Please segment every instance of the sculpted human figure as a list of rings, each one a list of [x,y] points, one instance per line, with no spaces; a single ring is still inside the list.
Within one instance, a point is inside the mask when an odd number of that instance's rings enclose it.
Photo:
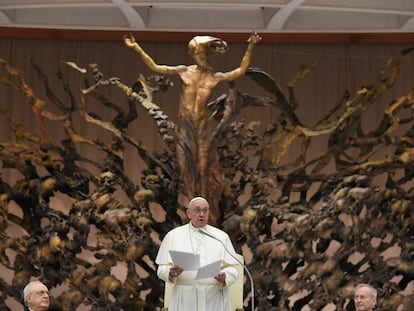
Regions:
[[[158,65],[141,47],[132,36],[123,37],[125,44],[136,51],[148,67],[157,74],[170,75],[176,74],[181,78],[182,86],[179,114],[179,143],[177,147],[177,157],[181,171],[181,175],[188,191],[187,196],[206,195],[207,176],[206,172],[207,166],[210,166],[209,159],[209,144],[207,134],[207,102],[215,86],[222,81],[232,81],[246,72],[252,59],[254,45],[262,39],[258,34],[252,33],[248,40],[248,45],[239,67],[227,72],[214,72],[210,64],[210,59],[213,54],[223,54],[228,50],[227,43],[221,39],[209,36],[196,36],[188,43],[188,52],[195,61],[195,65],[178,65],[174,66],[164,65]]]

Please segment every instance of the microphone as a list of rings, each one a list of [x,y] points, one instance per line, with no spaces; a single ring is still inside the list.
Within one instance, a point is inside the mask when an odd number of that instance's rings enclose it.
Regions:
[[[199,232],[217,241],[224,247],[225,251],[243,267],[247,274],[249,278],[251,289],[251,311],[254,311],[255,307],[254,306],[254,301],[255,297],[254,292],[254,285],[253,278],[249,270],[246,265],[237,258],[233,253],[229,251],[225,244],[219,239],[213,235],[209,233],[203,229],[199,229]]]

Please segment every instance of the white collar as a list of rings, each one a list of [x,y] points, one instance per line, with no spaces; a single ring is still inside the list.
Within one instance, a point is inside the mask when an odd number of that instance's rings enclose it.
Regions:
[[[201,229],[205,230],[206,232],[207,230],[208,225],[207,224],[203,227],[198,228],[193,225],[191,221],[189,222],[189,226],[192,230],[193,231],[199,231]]]

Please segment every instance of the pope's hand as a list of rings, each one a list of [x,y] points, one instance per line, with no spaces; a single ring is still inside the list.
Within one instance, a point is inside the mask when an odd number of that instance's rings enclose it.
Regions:
[[[184,270],[180,267],[178,266],[174,266],[170,268],[170,272],[169,273],[170,277],[175,278],[179,276],[183,271]]]
[[[218,282],[223,283],[225,283],[226,279],[226,274],[224,272],[220,272],[215,278]]]

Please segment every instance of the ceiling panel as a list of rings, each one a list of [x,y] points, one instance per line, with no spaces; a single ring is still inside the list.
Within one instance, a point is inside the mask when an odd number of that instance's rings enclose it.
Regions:
[[[76,4],[74,5],[81,4],[100,4],[105,3],[109,4],[112,3],[112,0],[90,0],[84,1],[86,0],[0,0],[0,7],[3,6],[28,6],[49,5],[69,5]]]
[[[380,30],[385,28],[388,29],[397,29],[401,26],[401,22],[406,20],[408,18],[397,15],[360,12],[336,11],[313,10],[311,15],[307,10],[298,10],[293,13],[285,24],[285,29],[290,30],[301,30],[311,28],[311,27],[318,32],[326,30],[332,27],[332,19],[335,19],[335,27],[344,31],[356,31],[361,29]],[[325,18],[327,14],[329,14],[329,18]]]
[[[359,9],[367,9],[391,11],[414,11],[414,1],[410,0],[354,0],[307,0],[303,5],[328,7],[347,8],[358,10]]]
[[[10,19],[13,24],[19,25],[36,26],[53,25],[57,28],[66,27],[76,27],[74,28],[91,27],[129,27],[125,16],[116,8],[102,7],[96,8],[91,6],[89,7],[84,7],[81,9],[74,7],[68,7],[63,10],[60,8],[53,7],[49,8],[35,8],[4,10],[4,12]]]
[[[189,23],[191,23],[191,30],[202,30],[208,28],[216,31],[221,29],[234,30],[243,30],[262,29],[265,27],[263,19],[263,12],[260,8],[254,9],[235,8],[229,6],[220,8],[219,10],[210,10],[205,7],[197,7],[195,8],[190,6],[178,7],[169,7],[154,5],[149,10],[149,17],[147,25],[150,28],[160,28],[165,29],[172,28],[176,29],[189,28]],[[197,16],[196,20],[192,16]]]
[[[283,5],[288,3],[292,0],[264,0],[260,1],[244,0],[235,0],[231,1],[215,0],[211,0],[207,2],[202,1],[186,0],[179,1],[173,0],[148,1],[142,0],[126,0],[126,2],[133,4],[145,4],[143,5],[152,4],[178,4],[176,5],[183,4],[193,4],[191,5],[200,4],[206,4],[210,6],[217,4],[222,4],[238,6],[239,5],[252,5],[258,7],[265,5]]]
[[[414,32],[414,0],[264,0],[260,1],[237,0],[233,1],[213,0],[208,2],[183,0],[178,2],[173,0],[161,1],[121,0],[0,0],[0,26],[91,29],[178,31],[200,31],[243,32],[255,30],[259,32],[381,32]]]

